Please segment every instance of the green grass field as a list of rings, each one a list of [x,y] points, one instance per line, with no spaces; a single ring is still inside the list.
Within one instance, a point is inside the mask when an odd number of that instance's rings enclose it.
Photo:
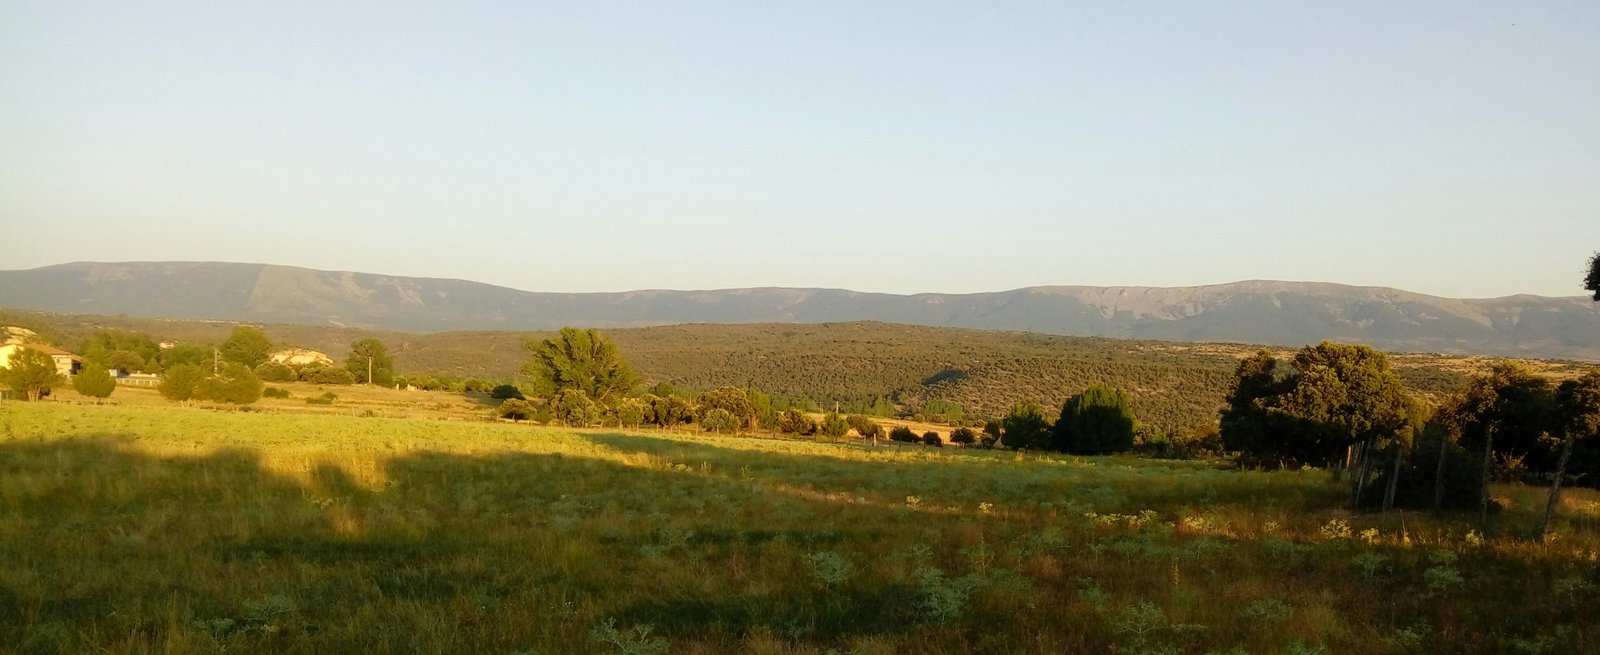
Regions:
[[[1352,514],[1340,508],[1346,491],[1321,471],[1243,472],[1204,463],[1025,455],[1004,452],[554,429],[480,422],[219,411],[183,407],[0,403],[0,652],[844,653],[1571,653],[1599,651],[1600,495],[1585,489],[1568,494],[1554,544],[1529,543],[1544,489],[1497,488],[1507,507],[1481,535],[1472,516]]]

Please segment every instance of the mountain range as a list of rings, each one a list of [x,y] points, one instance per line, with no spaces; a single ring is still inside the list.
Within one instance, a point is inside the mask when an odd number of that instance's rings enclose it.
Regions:
[[[696,291],[650,290],[610,293],[541,293],[461,280],[326,271],[276,265],[209,262],[131,262],[123,263],[75,263],[0,272],[0,308],[72,313],[359,327],[412,332],[487,330],[547,330],[566,325],[617,327],[699,323],[824,323],[869,320],[918,325],[1012,330],[1054,334],[1187,342],[1226,342],[1294,346],[1328,339],[1366,343],[1385,350],[1588,360],[1600,360],[1600,305],[1582,297],[1513,296],[1487,299],[1444,298],[1395,289],[1308,282],[1254,281],[1191,287],[1116,287],[1044,286],[989,293],[903,295],[814,288],[752,288]]]

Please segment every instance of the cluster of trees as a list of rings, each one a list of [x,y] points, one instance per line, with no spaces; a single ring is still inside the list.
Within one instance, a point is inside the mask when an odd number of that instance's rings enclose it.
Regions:
[[[1125,391],[1096,382],[1069,398],[1054,421],[1047,420],[1043,408],[1035,402],[1018,403],[999,421],[986,423],[984,431],[1007,447],[1015,449],[1044,450],[1086,455],[1099,455],[1126,452],[1134,449],[1137,422]]]
[[[215,375],[193,364],[179,364],[166,369],[157,388],[163,397],[175,401],[207,400],[245,406],[261,399],[264,385],[248,366],[237,362],[229,362],[218,367]]]

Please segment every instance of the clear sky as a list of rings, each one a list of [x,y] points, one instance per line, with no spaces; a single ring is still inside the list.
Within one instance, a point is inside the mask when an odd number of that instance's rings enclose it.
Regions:
[[[0,268],[25,268],[69,261],[223,260],[468,279],[545,292],[806,285],[895,292],[999,290],[1040,284],[1191,285],[1260,278],[1384,285],[1449,296],[1578,295],[1584,259],[1600,246],[1600,2],[867,2],[261,2],[80,2],[0,0]]]

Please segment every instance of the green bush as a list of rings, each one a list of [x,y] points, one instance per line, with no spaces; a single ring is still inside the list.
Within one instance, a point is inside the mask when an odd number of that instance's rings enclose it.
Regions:
[[[351,385],[355,384],[355,378],[348,370],[322,365],[310,365],[301,369],[299,373],[300,381],[318,384]]]
[[[280,363],[269,361],[257,366],[254,371],[257,377],[264,382],[291,382],[299,379],[296,371],[290,366]]]
[[[875,421],[868,417],[863,415],[850,415],[846,420],[849,425],[853,429],[863,438],[876,438],[883,435],[883,427]]]
[[[116,380],[110,376],[108,368],[91,363],[72,379],[74,389],[84,396],[96,398],[106,398],[116,389]]]
[[[499,406],[496,411],[497,417],[509,419],[515,422],[527,420],[533,417],[535,413],[533,405],[524,399],[518,398],[506,398]]]
[[[797,410],[791,409],[783,412],[779,417],[778,428],[783,433],[805,436],[813,434],[818,428],[817,423],[806,414]]]
[[[970,428],[963,426],[953,430],[950,438],[950,442],[965,445],[971,445],[977,442],[977,432]]]
[[[921,440],[923,444],[938,447],[943,447],[943,441],[939,434],[932,431],[928,431],[922,436]]]
[[[727,409],[719,408],[713,408],[705,414],[701,421],[702,428],[706,431],[712,432],[731,433],[737,431],[741,424],[740,419]]]
[[[306,403],[316,405],[333,405],[338,397],[333,392],[325,392],[318,396],[306,398]]]
[[[897,426],[889,431],[889,437],[892,441],[907,443],[915,443],[919,441],[919,437],[913,430],[906,426]]]
[[[190,364],[175,364],[167,369],[163,375],[158,385],[158,392],[165,398],[175,401],[187,401],[195,398],[197,389],[206,378],[206,374],[200,367]]]
[[[286,399],[292,397],[289,391],[285,389],[274,387],[265,387],[262,393],[263,397],[269,398]]]
[[[504,400],[511,399],[525,400],[525,396],[519,388],[514,385],[508,384],[501,384],[493,388],[490,392],[490,397],[494,399]]]
[[[837,413],[828,413],[819,427],[820,433],[831,438],[837,438],[842,437],[849,431],[850,427],[847,421]]]
[[[204,391],[204,397],[210,400],[238,405],[246,405],[254,403],[262,396],[263,386],[252,370],[244,364],[230,362],[223,365],[218,375],[206,379],[201,386]]]

